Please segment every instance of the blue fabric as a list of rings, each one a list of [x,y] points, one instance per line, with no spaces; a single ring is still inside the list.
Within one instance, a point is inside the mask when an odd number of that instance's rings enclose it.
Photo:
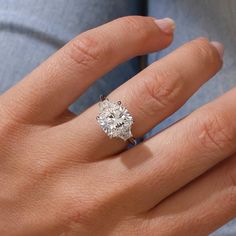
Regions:
[[[50,55],[61,47],[67,42],[83,31],[92,28],[116,18],[127,15],[139,15],[143,13],[143,1],[130,1],[122,0],[116,1],[104,0],[100,1],[96,0],[23,0],[0,0],[0,94],[13,85],[36,67]],[[79,113],[89,106],[98,101],[100,94],[107,94],[124,82],[133,76],[140,70],[139,65],[139,59],[137,58],[121,65],[96,82],[79,100],[71,107],[74,112]]]
[[[54,52],[79,33],[86,30],[118,17],[126,15],[143,14],[145,6],[144,1],[124,0],[115,1],[109,0],[14,0],[0,0],[0,94],[13,85]],[[236,84],[235,72],[236,64],[235,56],[236,52],[235,42],[236,30],[236,2],[233,0],[178,0],[148,0],[148,14],[160,18],[168,16],[174,18],[177,24],[176,36],[174,42],[170,48],[158,54],[153,54],[148,57],[149,64],[185,42],[200,35],[209,37],[211,39],[222,41],[225,46],[225,62],[224,69],[214,79],[209,82],[198,92],[193,96],[185,106],[150,132],[147,136],[152,135],[195,109],[201,105],[218,96]],[[97,101],[100,94],[107,94],[121,84],[130,78],[140,70],[139,61],[137,58],[121,65],[98,81],[72,106],[72,110],[79,113],[93,103]],[[223,227],[213,235],[230,236],[236,235],[236,224],[233,220],[232,222]]]

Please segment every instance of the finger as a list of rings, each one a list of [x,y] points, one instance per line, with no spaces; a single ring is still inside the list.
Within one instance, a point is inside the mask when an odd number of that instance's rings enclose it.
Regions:
[[[135,122],[132,130],[134,137],[142,136],[158,123],[178,109],[199,87],[216,73],[222,65],[222,61],[215,47],[205,39],[198,39],[186,44],[164,58],[153,64],[129,81],[113,92],[109,97],[111,101],[122,101],[134,118]],[[126,146],[126,143],[117,139],[109,139],[105,133],[101,129],[95,120],[98,113],[98,107],[96,105],[71,122],[64,124],[66,128],[62,127],[62,131],[69,143],[80,143],[84,137],[88,137],[85,141],[90,143],[90,149],[86,151],[88,156],[92,156],[92,158],[99,158],[119,152]],[[81,147],[77,147],[79,148],[81,153]],[[94,152],[97,155],[94,157]]]
[[[81,34],[70,42],[51,57],[16,86],[6,93],[3,97],[1,103],[13,111],[10,111],[18,116],[41,120],[54,118],[63,112],[72,103],[97,79],[122,62],[129,59],[134,56],[141,55],[161,49],[170,44],[173,36],[170,32],[166,33],[158,27],[153,18],[149,17],[134,16],[130,17],[125,17],[111,22],[104,25]]]
[[[161,228],[161,235],[208,235],[232,219],[236,216],[236,190],[235,186],[236,180],[236,155],[218,166],[176,193],[172,195],[156,207],[150,212],[145,217],[149,227],[145,229],[150,233],[144,235],[154,235],[150,232],[155,232]]]
[[[107,169],[113,170],[113,174],[117,179],[119,186],[125,186],[129,189],[125,195],[127,205],[127,209],[134,211],[143,211],[146,209],[150,209],[159,203],[164,199],[215,165],[236,152],[236,122],[236,107],[235,103],[236,95],[236,88],[220,98],[197,110],[187,117],[149,140],[126,152],[114,159],[107,162]],[[115,184],[114,188],[119,188]]]

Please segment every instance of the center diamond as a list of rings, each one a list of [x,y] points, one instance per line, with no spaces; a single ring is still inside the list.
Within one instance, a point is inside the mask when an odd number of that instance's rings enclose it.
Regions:
[[[97,116],[97,120],[104,132],[111,138],[117,137],[122,139],[126,141],[127,140],[132,137],[131,128],[131,127],[133,123],[133,119],[129,112],[128,111],[124,106],[122,106],[121,102],[116,102],[118,103],[110,102],[106,97],[106,99],[100,102],[99,105],[100,113],[99,111],[99,116]]]

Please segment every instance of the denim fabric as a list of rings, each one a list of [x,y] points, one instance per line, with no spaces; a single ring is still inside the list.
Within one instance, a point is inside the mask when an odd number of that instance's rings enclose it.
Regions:
[[[144,14],[144,1],[126,0],[49,0],[0,0],[0,94],[13,85],[54,52],[79,33],[83,31],[118,17],[126,15]],[[168,16],[174,18],[177,24],[176,36],[174,42],[170,48],[159,53],[152,54],[148,58],[148,62],[151,63],[185,42],[200,35],[209,37],[211,39],[222,41],[225,46],[225,62],[224,69],[214,79],[209,82],[187,102],[185,106],[150,132],[147,136],[154,134],[195,109],[205,103],[220,95],[232,87],[236,84],[236,62],[235,57],[236,49],[235,45],[236,27],[236,2],[233,0],[158,0],[148,0],[148,14],[160,18]],[[121,65],[95,83],[72,107],[72,110],[79,113],[98,100],[99,94],[107,94],[139,71],[139,61],[137,58]],[[236,235],[236,223],[232,221],[212,235],[231,236]]]
[[[96,0],[23,0],[0,0],[0,93],[4,91],[13,85],[42,62],[50,55],[61,47],[71,39],[80,33],[88,29],[92,28],[116,18],[127,15],[141,15],[143,12],[144,1],[130,1],[122,0],[116,1],[104,0],[100,1]],[[139,59],[137,58],[119,66],[99,80],[71,107],[74,112],[79,113],[94,103],[98,101],[99,95],[108,93],[133,76],[140,70],[139,65]]]

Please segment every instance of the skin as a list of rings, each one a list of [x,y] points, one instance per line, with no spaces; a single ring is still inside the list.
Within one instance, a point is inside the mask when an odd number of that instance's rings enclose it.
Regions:
[[[156,235],[160,236],[183,235],[207,235],[231,219],[236,215],[236,147],[236,115],[235,108],[236,90],[234,89],[216,100],[202,107],[169,128],[131,149],[127,150],[126,143],[117,139],[109,139],[96,122],[98,111],[97,104],[78,116],[68,111],[68,106],[84,92],[94,81],[119,64],[132,57],[157,51],[168,46],[172,42],[173,34],[163,32],[155,23],[153,18],[133,16],[119,19],[81,34],[57,52],[14,87],[0,96],[0,236],[29,236],[120,235]],[[164,58],[152,64],[109,95],[110,100],[115,101],[121,100],[136,120],[132,130],[135,137],[141,136],[178,109],[197,89],[214,75],[222,67],[222,60],[218,49],[206,39],[199,38],[185,44]]]

